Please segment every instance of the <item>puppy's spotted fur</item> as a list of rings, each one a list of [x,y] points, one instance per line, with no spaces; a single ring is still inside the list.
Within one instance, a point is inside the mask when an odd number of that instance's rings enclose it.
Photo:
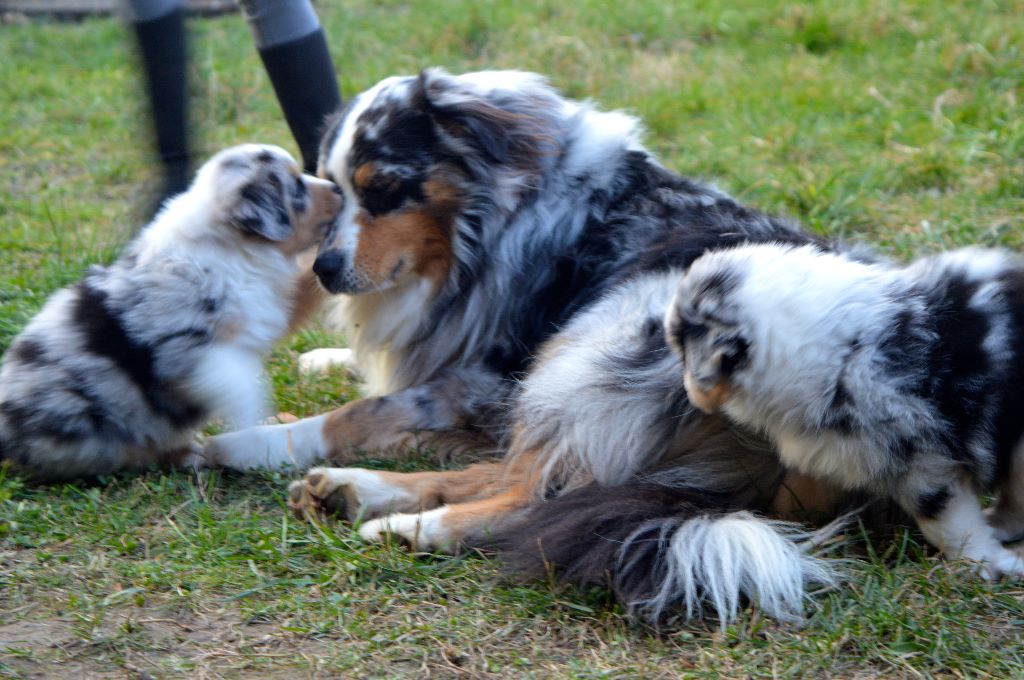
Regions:
[[[1024,397],[1020,394],[1024,376],[1024,260],[1005,252],[969,249],[922,259],[905,268],[860,262],[810,246],[758,245],[711,253],[697,260],[683,279],[667,316],[667,338],[684,357],[685,383],[691,402],[709,412],[721,409],[733,420],[768,433],[786,466],[849,488],[890,496],[915,518],[926,538],[948,555],[976,561],[985,575],[1024,575],[1024,560],[999,542],[1024,536]],[[990,524],[985,521],[978,495],[997,486],[1001,493]]]
[[[237,427],[255,424],[263,412],[262,357],[289,327],[300,283],[297,253],[315,244],[340,208],[341,198],[332,183],[300,174],[292,157],[275,146],[243,145],[219,153],[202,168],[188,191],[171,200],[110,267],[92,267],[80,283],[55,294],[12,344],[0,369],[0,454],[39,479],[55,479],[95,475],[151,463],[184,462],[194,430],[215,414]]]

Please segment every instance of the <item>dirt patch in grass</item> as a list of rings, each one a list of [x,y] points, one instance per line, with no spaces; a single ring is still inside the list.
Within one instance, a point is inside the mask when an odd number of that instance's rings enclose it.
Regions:
[[[282,630],[278,625],[262,622],[247,622],[239,612],[224,609],[205,612],[177,612],[163,608],[128,607],[107,617],[97,629],[71,617],[26,618],[0,626],[0,672],[19,677],[46,678],[55,676],[59,664],[60,674],[89,678],[125,677],[125,673],[137,673],[137,677],[160,677],[179,673],[199,677],[214,677],[247,669],[271,671],[276,662],[284,661],[291,670],[304,659],[315,669],[314,658],[329,656],[329,641]]]

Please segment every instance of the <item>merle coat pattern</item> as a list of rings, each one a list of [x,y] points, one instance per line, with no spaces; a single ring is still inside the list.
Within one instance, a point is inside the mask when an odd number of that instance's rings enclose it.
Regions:
[[[721,410],[738,423],[768,433],[786,465],[849,488],[891,497],[914,517],[928,540],[951,556],[973,559],[985,575],[1024,575],[1024,559],[999,543],[1024,536],[1024,423],[1020,390],[1024,380],[1024,260],[1003,251],[967,249],[921,259],[903,269],[882,263],[865,263],[814,248],[771,245],[742,247],[703,255],[684,277],[667,318],[668,338],[684,357],[687,390],[693,403],[710,412]],[[1000,499],[986,523],[978,494],[1000,488]]]
[[[340,207],[340,197],[329,182],[300,174],[290,155],[275,146],[245,145],[220,152],[203,167],[188,191],[170,200],[112,265],[92,267],[78,284],[57,292],[14,341],[0,367],[0,455],[36,478],[48,480],[97,475],[150,464],[195,462],[191,441],[195,430],[216,414],[235,427],[254,425],[265,412],[261,377],[263,356],[290,327],[301,285],[296,253],[315,244]]]
[[[209,462],[239,468],[294,463],[303,468],[325,459],[342,466],[361,450],[384,451],[418,441],[442,453],[464,447],[507,450],[504,460],[449,472],[398,474],[349,467],[313,468],[290,489],[291,504],[298,514],[327,510],[362,519],[361,534],[371,541],[394,535],[425,549],[452,549],[462,544],[499,543],[522,574],[549,563],[572,579],[612,584],[627,605],[655,619],[679,604],[694,617],[710,604],[726,623],[746,598],[785,621],[800,617],[805,584],[830,580],[826,565],[800,548],[793,527],[759,519],[746,510],[766,506],[776,494],[783,471],[764,442],[692,408],[686,398],[679,358],[665,345],[662,319],[683,269],[708,249],[751,242],[826,243],[786,221],[744,207],[723,191],[667,171],[643,146],[635,118],[562,98],[538,76],[510,71],[454,76],[432,68],[417,76],[389,78],[355,98],[330,127],[322,147],[320,173],[342,187],[346,204],[319,251],[314,268],[324,286],[336,294],[332,315],[349,339],[369,395],[325,415],[213,437],[205,449]],[[640,509],[630,496],[653,485],[659,488]]]

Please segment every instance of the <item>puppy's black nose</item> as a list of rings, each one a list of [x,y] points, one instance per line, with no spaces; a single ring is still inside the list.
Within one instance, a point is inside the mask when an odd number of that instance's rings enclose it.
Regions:
[[[314,272],[320,280],[326,287],[330,288],[330,283],[342,270],[345,264],[346,259],[344,254],[338,250],[332,249],[319,253],[314,262],[313,267]]]

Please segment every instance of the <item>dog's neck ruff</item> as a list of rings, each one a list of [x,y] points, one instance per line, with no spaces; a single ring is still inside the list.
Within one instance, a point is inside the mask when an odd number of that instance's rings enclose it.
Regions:
[[[527,80],[517,86],[539,88],[530,99],[556,146],[550,158],[543,159],[542,172],[525,185],[509,168],[495,164],[469,188],[472,200],[456,221],[453,241],[454,263],[447,281],[436,291],[428,281],[416,281],[381,292],[339,297],[328,319],[343,328],[367,380],[368,394],[383,394],[424,383],[456,364],[478,363],[507,374],[521,370],[524,358],[531,358],[538,342],[554,331],[581,297],[595,291],[570,290],[579,283],[566,284],[566,301],[540,314],[530,309],[557,281],[557,265],[574,261],[588,221],[600,213],[623,192],[621,167],[629,151],[642,151],[638,121],[622,113],[596,111],[591,105],[561,100],[541,81]],[[341,139],[350,138],[351,120],[342,127]],[[588,281],[588,286],[606,284]]]

